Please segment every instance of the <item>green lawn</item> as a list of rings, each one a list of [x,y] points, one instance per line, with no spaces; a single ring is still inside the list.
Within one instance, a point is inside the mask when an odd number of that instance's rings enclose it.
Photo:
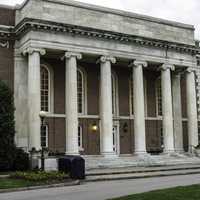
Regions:
[[[132,195],[126,197],[122,197],[114,199],[112,200],[200,200],[200,185],[191,185],[193,186],[179,187],[173,188],[171,189],[159,190],[145,193]]]
[[[4,178],[0,179],[0,189],[5,189],[16,188],[25,187],[32,186],[41,185],[41,183],[39,183],[31,181],[18,179],[17,179]]]
[[[29,171],[25,172],[13,172],[8,175],[11,177],[7,178],[0,178],[0,190],[3,189],[17,188],[28,187],[32,186],[45,185],[59,183],[63,183],[69,180],[69,175],[64,173],[65,172],[57,172],[53,171],[49,172],[41,171]]]

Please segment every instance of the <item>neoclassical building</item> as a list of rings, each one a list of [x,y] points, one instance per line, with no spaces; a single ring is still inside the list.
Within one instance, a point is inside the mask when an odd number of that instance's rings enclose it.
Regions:
[[[82,3],[69,0],[28,0],[15,8],[0,6],[0,79],[4,80],[12,89],[14,93],[16,112],[16,144],[27,151],[33,148],[39,149],[45,145],[51,152],[71,154],[113,156],[128,155],[170,153],[192,152],[194,148],[199,142],[198,134],[200,83],[200,67],[198,62],[199,44],[194,38],[194,26],[127,12]],[[47,117],[45,121],[45,130],[41,133],[41,124],[39,114],[41,110],[47,112]]]

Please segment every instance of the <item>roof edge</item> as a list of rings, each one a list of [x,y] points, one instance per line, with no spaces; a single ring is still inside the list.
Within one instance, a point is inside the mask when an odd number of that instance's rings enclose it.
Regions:
[[[109,13],[123,16],[128,17],[140,19],[153,22],[160,23],[173,26],[182,28],[195,30],[194,25],[187,24],[170,20],[163,19],[150,16],[141,14],[138,14],[133,12],[110,8],[102,6],[91,4],[81,2],[73,0],[41,0],[44,1],[49,2],[66,5],[73,6],[81,8],[84,8],[96,11],[105,12]],[[28,3],[29,0],[27,0]]]
[[[78,1],[74,0],[40,0],[43,1],[60,4],[72,6],[82,8],[89,9],[95,11],[105,12],[109,13],[133,18],[140,19],[153,22],[160,23],[167,25],[170,25],[176,27],[188,29],[195,30],[194,25],[188,24],[183,23],[171,20],[168,20],[150,16],[136,13],[128,11],[126,11],[118,9],[110,8],[98,5],[91,4]],[[15,6],[15,9],[19,10],[24,8],[23,7],[31,0],[24,0],[22,4],[19,4]]]

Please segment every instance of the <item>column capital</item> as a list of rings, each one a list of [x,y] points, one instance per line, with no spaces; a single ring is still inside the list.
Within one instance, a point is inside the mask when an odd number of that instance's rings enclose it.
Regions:
[[[116,58],[112,56],[101,56],[97,61],[97,63],[101,63],[110,62],[113,64],[117,63],[116,62]]]
[[[28,54],[29,55],[31,55],[35,52],[37,52],[41,55],[45,55],[46,54],[46,50],[45,49],[37,48],[29,47],[25,49],[22,53],[24,56]]]
[[[192,67],[189,67],[186,69],[186,73],[196,72],[196,69]]]
[[[139,67],[137,66],[147,67],[148,65],[146,61],[140,60],[134,60],[136,61],[132,61],[129,65],[129,67]]]
[[[159,67],[159,70],[164,71],[168,69],[172,70],[173,72],[175,70],[175,66],[171,64],[165,63]]]
[[[65,52],[64,56],[61,58],[62,60],[65,59],[71,59],[69,58],[74,57],[79,60],[82,59],[82,54],[77,52]]]

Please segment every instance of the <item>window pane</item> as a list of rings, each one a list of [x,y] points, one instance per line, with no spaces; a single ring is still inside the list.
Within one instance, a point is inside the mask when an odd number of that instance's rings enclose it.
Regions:
[[[84,81],[83,72],[82,74],[80,70],[77,70],[77,100],[78,112],[79,114],[83,114],[84,98]]]
[[[48,112],[49,110],[49,80],[50,76],[49,78],[49,73],[46,67],[42,66],[41,67],[41,110],[44,111]]]

